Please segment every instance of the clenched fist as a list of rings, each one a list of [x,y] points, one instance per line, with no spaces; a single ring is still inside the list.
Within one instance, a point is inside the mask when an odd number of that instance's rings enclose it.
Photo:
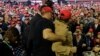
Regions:
[[[72,47],[71,50],[72,53],[76,53],[77,51],[77,47]]]

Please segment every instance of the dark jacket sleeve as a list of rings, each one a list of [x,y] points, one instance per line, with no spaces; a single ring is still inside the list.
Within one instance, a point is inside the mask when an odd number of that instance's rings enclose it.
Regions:
[[[0,43],[0,56],[14,56],[12,50],[5,44],[1,42]]]

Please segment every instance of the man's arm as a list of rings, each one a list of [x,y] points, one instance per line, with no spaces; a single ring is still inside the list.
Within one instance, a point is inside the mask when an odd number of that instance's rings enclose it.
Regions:
[[[43,30],[43,38],[47,40],[54,41],[65,41],[66,39],[66,38],[55,34],[55,32],[54,34],[50,28],[47,28]]]

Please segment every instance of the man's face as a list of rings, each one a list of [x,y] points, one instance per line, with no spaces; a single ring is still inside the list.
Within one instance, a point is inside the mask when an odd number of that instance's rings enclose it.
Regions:
[[[80,29],[76,29],[76,32],[78,36],[81,35],[81,30]]]
[[[27,24],[29,23],[29,19],[25,19],[24,23]]]
[[[48,19],[52,19],[52,15],[53,17],[52,12],[48,12],[47,11],[46,16],[48,16]]]
[[[98,24],[98,19],[95,19],[94,22],[96,24]]]
[[[87,16],[90,17],[91,17],[91,13],[88,13]]]
[[[11,27],[15,27],[16,26],[15,22],[12,22],[11,25]]]
[[[17,18],[15,17],[11,20],[16,21],[17,21]]]

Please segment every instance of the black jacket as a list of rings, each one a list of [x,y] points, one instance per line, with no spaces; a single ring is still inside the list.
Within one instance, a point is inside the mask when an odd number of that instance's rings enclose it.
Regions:
[[[13,52],[10,47],[6,44],[4,43],[0,40],[0,56],[14,56],[13,53]]]
[[[97,28],[96,28],[94,23],[90,23],[92,24],[89,24],[88,29],[89,31],[90,26],[92,28],[94,33],[94,37],[96,37],[98,32],[100,32],[100,24],[98,24]]]
[[[77,51],[75,55],[80,56],[82,56],[82,52],[84,51],[84,47],[81,46],[85,43],[85,38],[84,37],[86,36],[82,35],[81,34],[81,38],[79,42],[77,43],[76,37],[77,38],[76,36],[73,36],[73,45],[77,47]]]
[[[27,42],[26,46],[27,44],[27,48],[26,52],[27,54],[25,55],[30,56],[31,56],[32,48],[33,44],[32,43],[33,39],[34,35],[33,37],[34,30],[34,26],[37,21],[41,19],[41,16],[38,14],[37,14],[33,17],[32,18],[30,22],[28,34],[29,34],[28,37]]]

